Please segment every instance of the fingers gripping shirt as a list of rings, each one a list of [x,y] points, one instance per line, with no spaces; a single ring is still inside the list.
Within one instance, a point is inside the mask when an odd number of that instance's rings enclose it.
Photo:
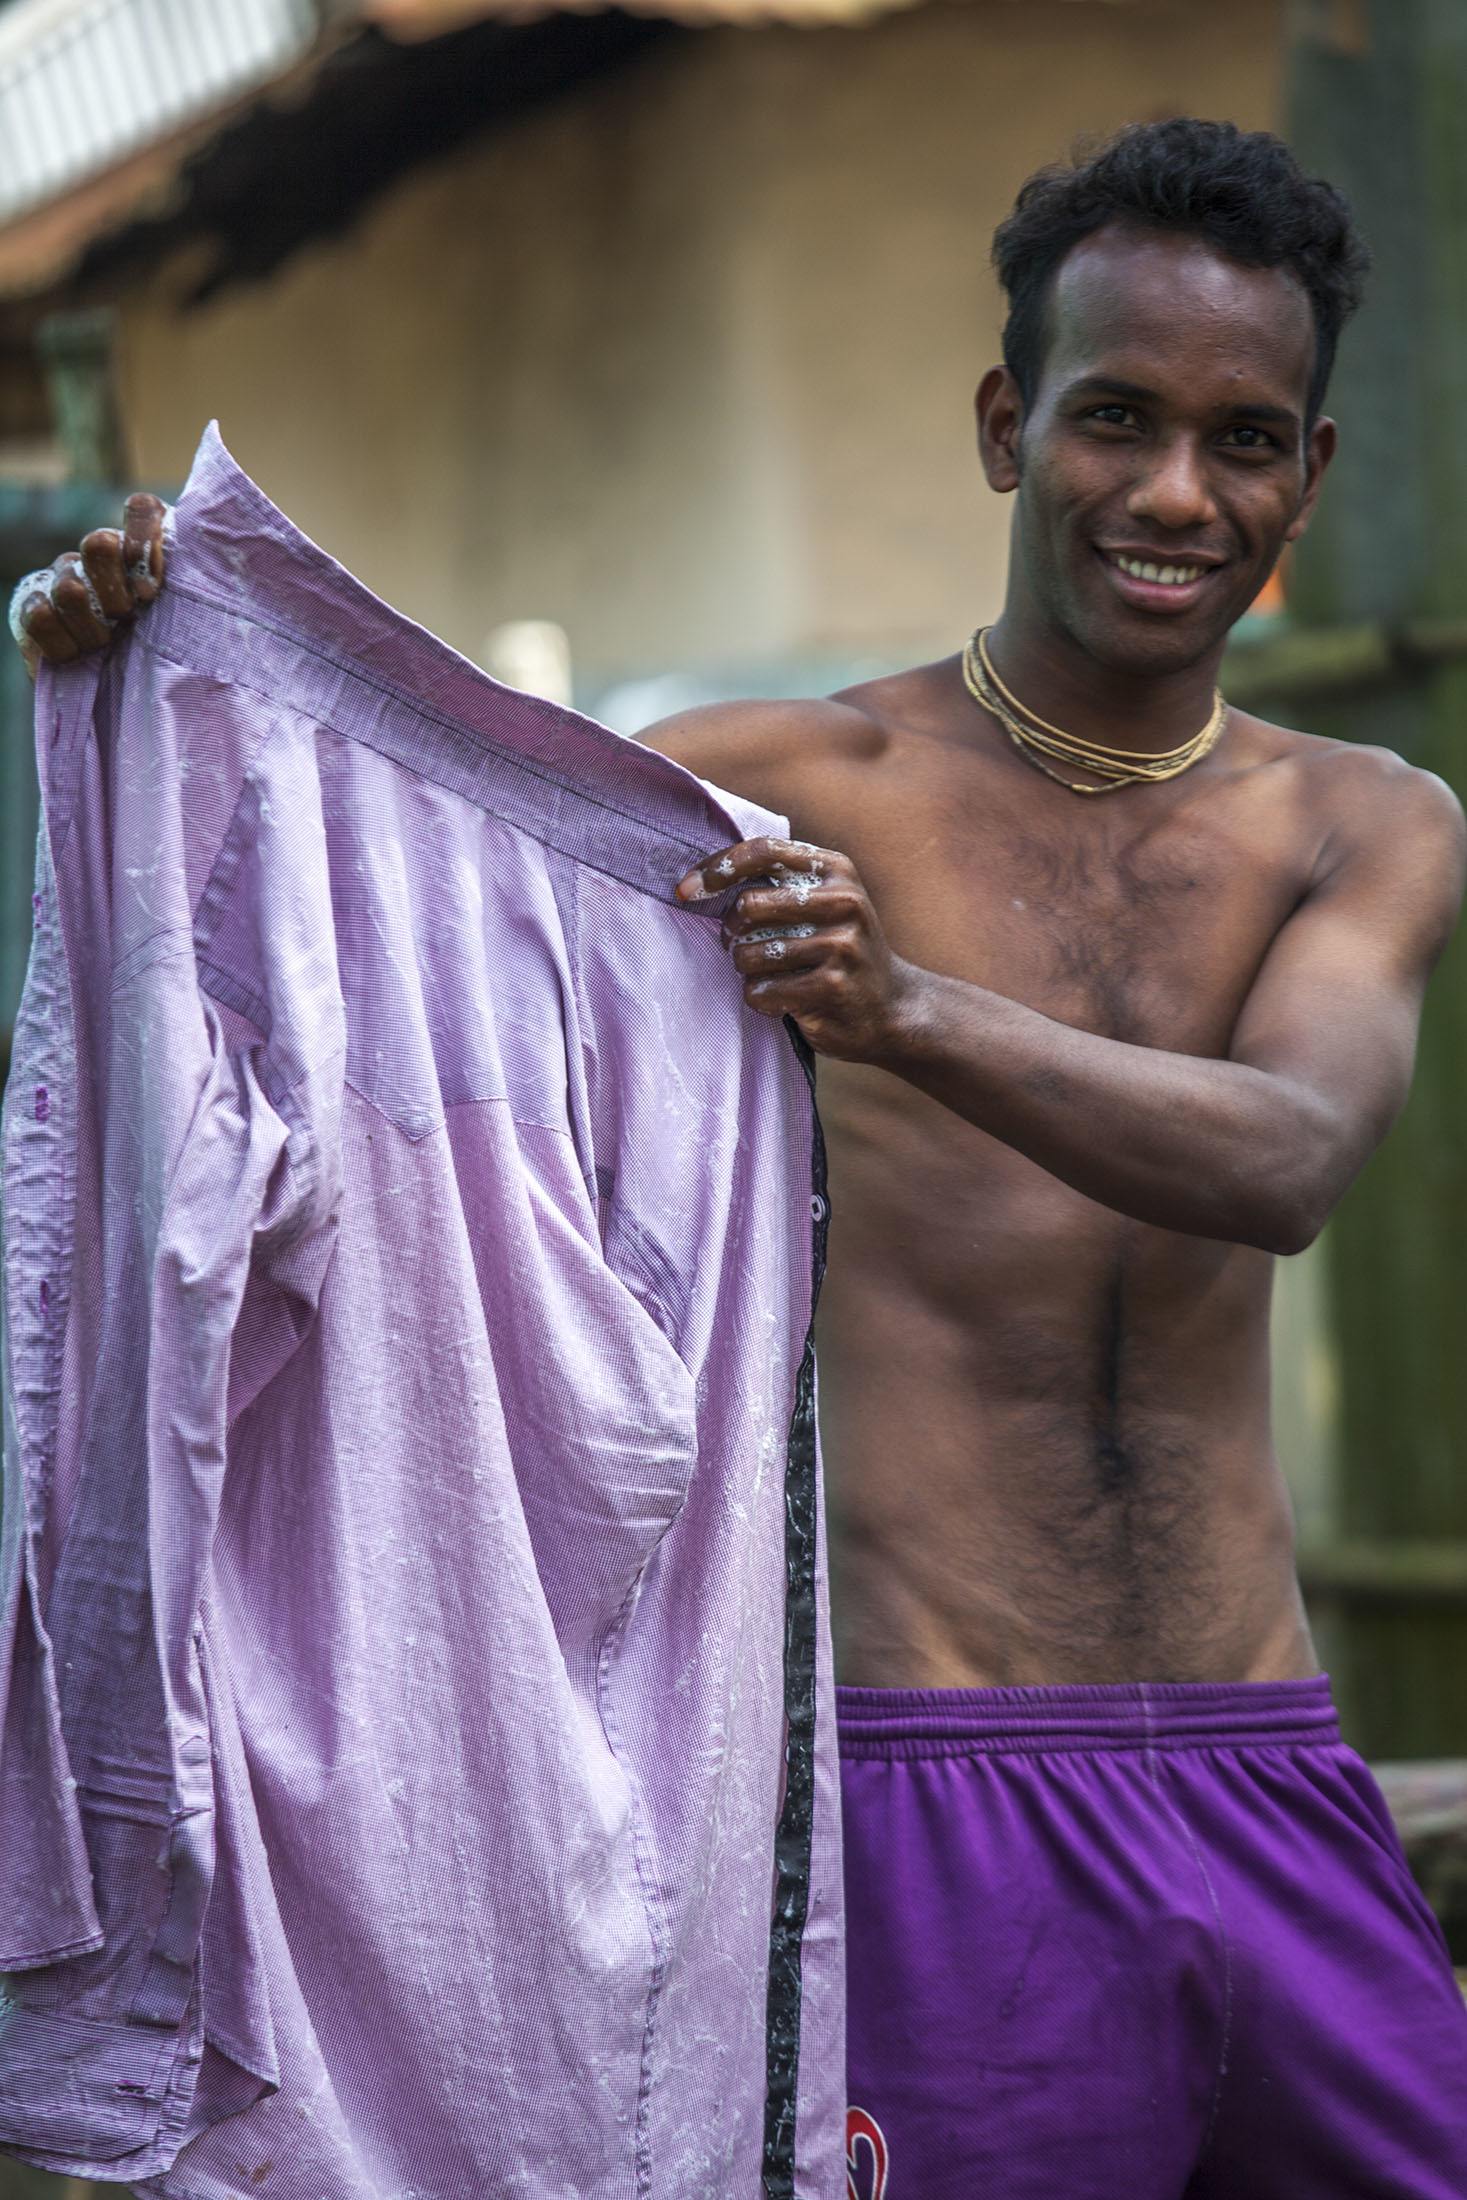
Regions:
[[[842,2189],[839,1874],[809,1335],[825,1225],[808,1062],[788,1031],[747,1015],[709,917],[674,905],[672,884],[708,846],[783,825],[572,713],[502,688],[382,604],[303,538],[238,470],[211,429],[177,511],[168,589],[106,661],[41,676],[36,728],[43,797],[33,948],[3,1123],[6,1427],[0,1634],[0,2145],[46,2168],[195,2200],[258,2189],[298,2200],[833,2198]]]

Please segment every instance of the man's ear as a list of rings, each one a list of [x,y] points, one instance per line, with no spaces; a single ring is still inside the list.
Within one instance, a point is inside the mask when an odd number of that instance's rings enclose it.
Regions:
[[[1306,468],[1304,492],[1298,512],[1286,532],[1286,541],[1296,541],[1307,528],[1319,496],[1325,473],[1337,449],[1338,439],[1337,425],[1331,417],[1319,417],[1311,430],[1306,451]]]
[[[985,373],[979,385],[975,403],[980,458],[988,485],[999,494],[1016,490],[1020,479],[1020,444],[1025,408],[1016,382],[1006,366],[994,366]]]

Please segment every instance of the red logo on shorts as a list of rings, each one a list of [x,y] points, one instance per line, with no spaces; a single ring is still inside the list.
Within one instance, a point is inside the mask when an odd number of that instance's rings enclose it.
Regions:
[[[846,2135],[847,2184],[848,2200],[885,2200],[888,2172],[888,2148],[884,2134],[875,2119],[863,2109],[852,2107],[847,2112]]]

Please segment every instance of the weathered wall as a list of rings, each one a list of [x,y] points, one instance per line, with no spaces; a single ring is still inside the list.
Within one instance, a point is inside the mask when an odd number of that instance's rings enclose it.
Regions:
[[[236,455],[304,526],[395,601],[474,655],[500,620],[550,617],[570,630],[583,693],[646,671],[946,648],[995,604],[1002,578],[1007,510],[980,487],[972,453],[971,390],[996,349],[998,306],[985,265],[988,240],[1021,177],[1083,132],[1180,109],[1271,123],[1279,97],[1279,0],[1131,0],[1123,7],[1055,0],[943,0],[867,29],[828,33],[708,31],[661,52],[411,179],[344,240],[310,250],[275,280],[183,317],[171,307],[177,275],[124,311],[124,394],[138,476],[180,479],[202,423],[215,412]]]

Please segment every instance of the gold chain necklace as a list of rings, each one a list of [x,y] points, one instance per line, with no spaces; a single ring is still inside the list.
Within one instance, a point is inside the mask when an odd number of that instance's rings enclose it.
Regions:
[[[1212,713],[1200,731],[1176,749],[1156,755],[1090,742],[1054,726],[1027,709],[1004,685],[992,663],[986,640],[989,629],[979,629],[965,646],[962,661],[965,683],[973,696],[1006,729],[1020,753],[1058,783],[1079,794],[1096,795],[1117,791],[1127,785],[1158,782],[1176,776],[1203,758],[1214,747],[1226,723],[1227,707],[1220,689],[1215,690]],[[1045,757],[1085,770],[1105,783],[1095,786],[1081,784],[1052,769]]]

